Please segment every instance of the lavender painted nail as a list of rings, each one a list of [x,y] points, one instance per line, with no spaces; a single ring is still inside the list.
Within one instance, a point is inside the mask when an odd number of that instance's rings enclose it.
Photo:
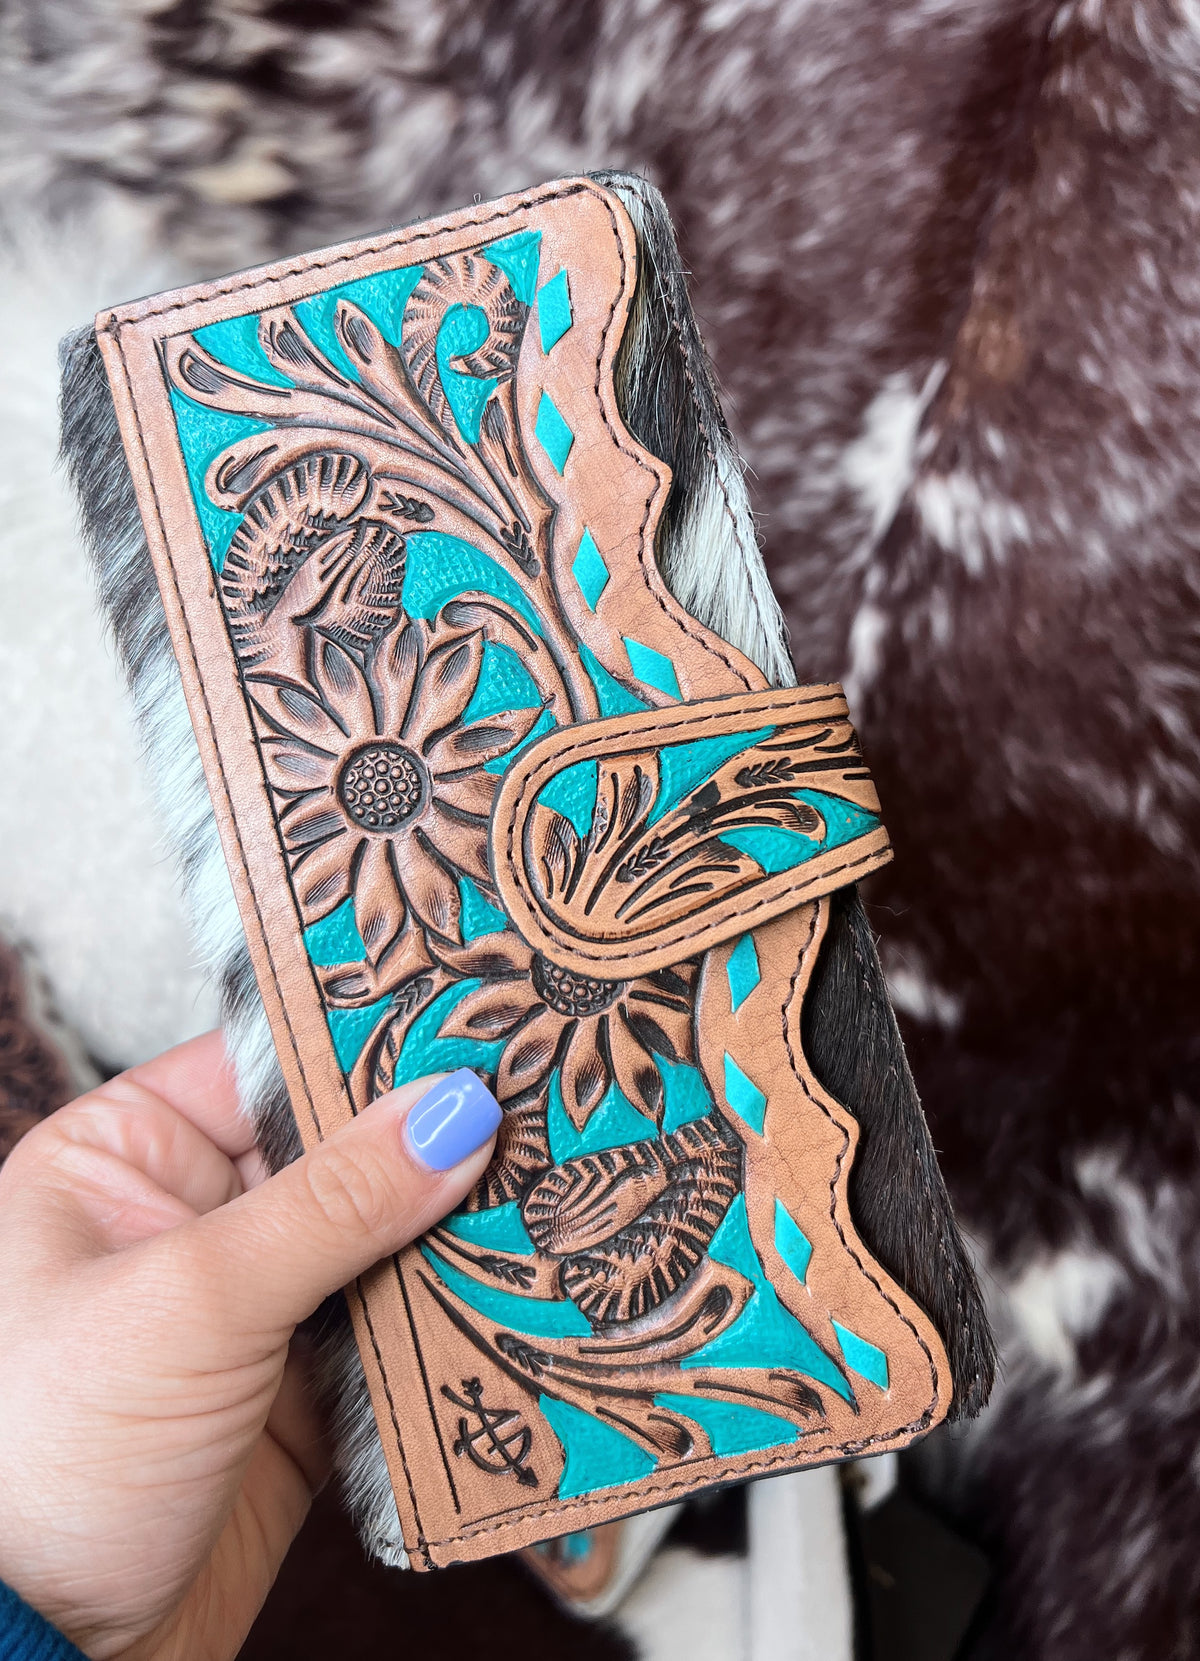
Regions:
[[[482,1145],[500,1126],[502,1112],[494,1096],[472,1071],[461,1068],[437,1082],[421,1097],[410,1112],[405,1124],[405,1134],[410,1150],[428,1169],[441,1172],[451,1169]]]

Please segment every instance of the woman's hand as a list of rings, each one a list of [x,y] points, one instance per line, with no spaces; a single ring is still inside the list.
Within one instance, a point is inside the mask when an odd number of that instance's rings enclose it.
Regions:
[[[220,1034],[211,1033],[121,1076],[60,1110],[19,1142],[0,1175],[0,1577],[91,1656],[222,1661],[235,1656],[326,1473],[326,1459],[297,1358],[288,1359],[293,1328],[331,1293],[423,1231],[460,1201],[487,1165],[501,1113],[471,1073],[411,1083],[379,1101],[279,1175],[266,1180],[238,1105]]]

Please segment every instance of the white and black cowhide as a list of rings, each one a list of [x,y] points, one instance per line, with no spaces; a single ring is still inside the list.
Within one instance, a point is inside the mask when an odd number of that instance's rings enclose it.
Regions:
[[[1200,1645],[1200,1076],[1197,945],[1200,935],[1200,487],[1200,16],[1188,0],[577,0],[404,0],[346,8],[313,0],[156,6],[18,0],[4,12],[0,148],[10,205],[117,224],[198,276],[589,166],[642,169],[670,198],[703,326],[724,386],[801,679],[845,675],[899,856],[868,902],[954,1199],[976,1238],[1005,1352],[1002,1388],[985,1419],[921,1457],[923,1490],[989,1547],[998,1577],[972,1659],[1173,1661]]]

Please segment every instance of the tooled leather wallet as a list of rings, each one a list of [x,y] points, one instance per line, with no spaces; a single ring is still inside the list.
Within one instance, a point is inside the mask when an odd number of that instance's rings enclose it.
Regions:
[[[903,1445],[946,1414],[950,1372],[936,1327],[862,1245],[846,1200],[857,1122],[818,1082],[801,1046],[801,1010],[830,916],[830,896],[890,859],[880,807],[838,685],[779,686],[675,597],[659,566],[672,471],[623,421],[614,384],[638,294],[639,236],[618,191],[584,177],[100,314],[96,330],[254,970],[303,1142],[311,1145],[396,1083],[463,1066],[492,1083],[504,1111],[494,1163],[461,1210],[347,1291],[407,1555],[423,1568],[528,1545],[735,1480]]]

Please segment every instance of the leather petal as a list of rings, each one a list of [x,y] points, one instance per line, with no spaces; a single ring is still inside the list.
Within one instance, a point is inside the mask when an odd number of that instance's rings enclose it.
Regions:
[[[371,673],[380,697],[381,711],[380,729],[382,736],[401,737],[411,707],[421,661],[421,634],[416,625],[406,624],[395,630],[381,641],[372,659]]]
[[[690,1061],[693,1055],[692,1018],[690,1008],[673,1000],[660,1000],[639,994],[640,986],[635,981],[622,1001],[622,1017],[644,1049],[664,1056],[670,1061]]]
[[[333,837],[341,840],[348,829],[345,817],[333,802],[328,793],[324,793],[308,803],[284,822],[284,832],[290,852],[307,848]]]
[[[397,843],[398,864],[402,871],[405,896],[420,922],[435,933],[451,940],[457,937],[461,904],[457,884],[429,850],[421,836],[414,832]]]
[[[331,639],[315,635],[311,655],[314,681],[320,691],[331,714],[353,742],[365,741],[376,734],[375,714],[369,687],[358,666],[348,652]]]
[[[247,684],[256,709],[274,733],[298,737],[324,751],[331,763],[344,747],[344,736],[334,721],[309,690],[287,679],[268,679],[252,678]]]
[[[526,944],[510,929],[480,937],[464,945],[438,942],[435,949],[438,960],[458,978],[485,978],[518,975],[528,977],[533,956]]]
[[[488,981],[462,1000],[440,1027],[440,1036],[470,1039],[495,1039],[508,1036],[538,1005],[527,980],[513,978]]]
[[[480,767],[439,775],[435,774],[433,778],[435,798],[457,812],[476,816],[486,821],[490,815],[498,782],[497,778]]]
[[[630,1026],[621,1009],[609,1021],[609,1042],[614,1076],[621,1091],[635,1107],[659,1117],[662,1108],[663,1092],[661,1076],[640,1036]]]
[[[355,913],[357,925],[365,945],[367,960],[376,966],[386,951],[392,946],[406,921],[407,910],[398,880],[391,843],[385,839],[367,838],[355,878]]]
[[[509,711],[501,718],[475,722],[436,737],[429,746],[427,756],[430,768],[436,774],[452,773],[464,768],[481,765],[502,755],[525,738],[543,713],[539,706],[531,709]]]
[[[542,1084],[548,1075],[556,1057],[564,1025],[564,1018],[543,1006],[509,1041],[502,1056],[496,1079],[496,1095],[501,1102]]]
[[[350,869],[353,844],[347,836],[338,834],[300,855],[292,867],[293,881],[300,904],[305,926],[320,919],[345,901],[350,892]]]
[[[569,1118],[577,1130],[582,1130],[592,1112],[603,1098],[611,1076],[601,1045],[602,1019],[586,1018],[575,1022],[561,1067],[560,1081],[564,1105]]]
[[[286,792],[305,790],[318,786],[328,787],[331,783],[336,762],[328,753],[291,736],[269,734],[262,739],[262,749],[269,781],[274,788]]]
[[[481,630],[467,635],[454,637],[434,647],[429,653],[422,671],[417,695],[413,703],[405,730],[406,739],[425,754],[432,738],[448,729],[457,728],[475,690],[481,669],[484,638]]]
[[[448,860],[478,883],[491,890],[493,885],[488,856],[488,828],[486,820],[476,825],[452,817],[435,799],[431,819],[431,832],[437,846],[445,850]]]

